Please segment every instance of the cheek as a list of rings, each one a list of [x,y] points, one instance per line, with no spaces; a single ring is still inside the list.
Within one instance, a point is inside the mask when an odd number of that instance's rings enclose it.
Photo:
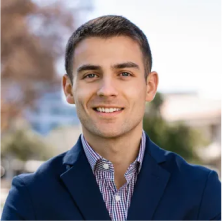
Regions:
[[[139,87],[134,85],[133,87],[128,88],[128,98],[130,102],[131,109],[134,113],[135,111],[139,113],[144,114],[146,101],[146,87],[144,86]]]
[[[87,105],[94,93],[93,91],[93,87],[89,86],[84,86],[80,84],[76,84],[74,90],[74,98],[77,105],[78,106],[87,106]]]
[[[146,100],[146,89],[145,85],[141,85],[141,82],[139,85],[139,83],[137,84],[135,86],[135,84],[127,88],[127,92],[128,96],[129,97],[136,101],[141,102],[145,102]],[[142,86],[139,86],[140,85]]]

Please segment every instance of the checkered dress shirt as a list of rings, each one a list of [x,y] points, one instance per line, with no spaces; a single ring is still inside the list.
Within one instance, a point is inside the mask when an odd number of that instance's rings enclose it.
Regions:
[[[131,164],[124,175],[126,180],[125,184],[117,190],[114,180],[114,168],[112,163],[101,156],[92,149],[85,139],[83,135],[81,135],[81,139],[85,153],[94,174],[101,193],[107,209],[112,220],[116,221],[119,220],[126,220],[127,218],[128,211],[133,193],[135,184],[137,179],[137,176],[141,168],[145,149],[146,136],[143,130],[140,146],[139,153],[136,160]]]

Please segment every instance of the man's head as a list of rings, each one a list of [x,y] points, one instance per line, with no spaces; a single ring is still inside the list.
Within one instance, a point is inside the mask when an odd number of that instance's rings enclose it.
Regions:
[[[88,22],[77,30],[70,38],[67,46],[66,61],[66,67],[67,73],[63,78],[63,87],[68,103],[75,104],[78,116],[81,122],[84,134],[92,137],[115,138],[133,131],[141,131],[142,127],[142,121],[145,110],[145,103],[151,101],[154,97],[157,89],[158,81],[158,76],[156,72],[151,72],[152,59],[148,43],[145,36],[139,28],[123,17],[117,16],[105,16]],[[146,80],[143,79],[145,74]]]
[[[152,65],[152,57],[150,47],[147,39],[143,32],[133,23],[127,19],[121,16],[115,16],[109,15],[107,16],[103,16],[89,21],[83,25],[78,28],[71,36],[67,44],[66,50],[65,61],[65,65],[66,71],[71,81],[73,80],[73,56],[75,49],[79,43],[83,40],[87,38],[94,37],[98,37],[106,39],[111,37],[118,36],[127,36],[137,42],[143,54],[144,63],[145,71],[144,69],[145,75],[145,79],[151,71]]]

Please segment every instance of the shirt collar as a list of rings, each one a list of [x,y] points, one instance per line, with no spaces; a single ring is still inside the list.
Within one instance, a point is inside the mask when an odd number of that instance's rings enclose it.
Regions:
[[[98,161],[99,160],[103,159],[107,161],[106,159],[105,159],[92,149],[92,148],[88,143],[85,138],[83,134],[81,134],[81,140],[83,147],[85,153],[92,170],[93,170],[94,173],[95,167],[95,166]],[[143,160],[146,144],[146,135],[144,131],[142,133],[142,137],[141,139],[139,153],[136,160],[135,161],[139,163],[138,173],[141,169]]]

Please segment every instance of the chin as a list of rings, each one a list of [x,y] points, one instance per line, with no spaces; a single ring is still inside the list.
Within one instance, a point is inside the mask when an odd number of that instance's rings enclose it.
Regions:
[[[90,135],[95,137],[107,139],[113,139],[118,138],[125,135],[131,131],[136,129],[138,126],[138,124],[135,125],[123,123],[113,124],[96,124],[92,122],[83,122],[86,124],[82,124],[83,128],[84,128],[83,131],[84,131]]]
[[[101,137],[109,139],[113,139],[121,136],[123,134],[112,132],[103,132],[99,134]]]
[[[110,138],[115,138],[119,137],[124,134],[126,133],[126,131],[122,129],[118,128],[119,129],[115,128],[112,128],[114,129],[110,128],[105,129],[103,128],[97,128],[97,129],[92,131],[92,133],[93,133],[98,136],[101,137],[109,139],[108,138],[112,139]]]

